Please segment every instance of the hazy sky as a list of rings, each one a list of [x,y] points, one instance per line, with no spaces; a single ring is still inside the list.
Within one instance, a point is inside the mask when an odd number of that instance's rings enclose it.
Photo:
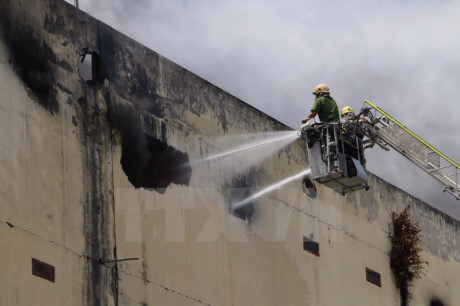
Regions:
[[[301,120],[307,113],[313,103],[312,88],[319,83],[326,83],[340,107],[350,105],[358,112],[364,99],[369,99],[455,161],[460,163],[460,119],[460,103],[456,89],[460,87],[460,1],[386,0],[282,0],[79,0],[81,9],[180,65],[293,128],[298,128]],[[460,219],[460,202],[447,194],[443,194],[441,185],[395,152],[385,152],[377,148],[367,151],[367,169],[397,186]]]

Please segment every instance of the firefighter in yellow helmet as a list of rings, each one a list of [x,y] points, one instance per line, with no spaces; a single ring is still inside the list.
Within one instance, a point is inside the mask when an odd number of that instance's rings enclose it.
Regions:
[[[362,140],[364,136],[359,131],[357,128],[358,122],[358,117],[350,106],[346,106],[341,109],[340,118],[341,128],[343,133],[344,145],[344,149],[346,154],[358,160],[360,156],[363,156]],[[361,139],[361,146],[357,140],[358,138]]]
[[[342,131],[348,134],[354,132],[356,129],[356,116],[353,110],[350,106],[346,106],[341,109],[340,116],[340,121],[342,129]]]
[[[329,87],[325,84],[319,84],[314,88],[313,93],[315,96],[315,101],[311,109],[311,113],[301,122],[304,124],[317,115],[318,115],[321,122],[326,122],[335,120],[339,120],[339,114],[337,104],[334,99],[330,96]]]
[[[346,106],[341,109],[341,111],[340,116],[341,120],[355,120],[356,118],[356,116],[353,110],[350,106]]]

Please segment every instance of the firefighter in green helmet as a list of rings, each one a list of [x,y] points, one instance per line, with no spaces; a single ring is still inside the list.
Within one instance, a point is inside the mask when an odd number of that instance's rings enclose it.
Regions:
[[[315,96],[315,101],[311,109],[311,113],[306,118],[302,120],[302,124],[306,123],[311,119],[318,115],[321,122],[327,122],[337,120],[339,120],[339,113],[337,104],[334,99],[330,96],[329,87],[325,84],[319,84],[314,88],[313,93]]]

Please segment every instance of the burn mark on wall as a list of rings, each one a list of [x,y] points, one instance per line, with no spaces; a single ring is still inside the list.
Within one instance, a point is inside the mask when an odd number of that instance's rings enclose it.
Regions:
[[[317,192],[316,186],[315,186],[313,181],[311,180],[309,176],[304,176],[301,184],[303,192],[307,194],[307,196],[311,198],[312,199],[316,198]]]
[[[100,73],[99,77],[109,79],[107,80],[113,81],[115,77],[114,47],[113,46],[113,30],[107,25],[101,22],[98,22],[98,36],[100,65],[99,69],[98,69]]]
[[[59,109],[59,105],[57,99],[57,92],[55,88],[55,81],[54,72],[51,63],[56,63],[56,56],[52,49],[43,41],[37,38],[31,27],[27,26],[21,26],[10,19],[7,13],[1,15],[1,24],[3,28],[5,43],[9,52],[9,62],[15,72],[26,86],[31,97],[49,112],[53,114],[58,113]]]
[[[132,96],[131,100],[136,108],[142,111],[145,111],[157,117],[162,118],[164,117],[164,108],[163,99],[158,96],[153,94],[149,96],[140,96],[136,94],[136,95]]]
[[[184,185],[188,185],[191,177],[191,168],[189,164],[188,154],[179,151],[163,142],[144,134],[145,140],[135,143],[131,140],[123,140],[121,161],[122,167],[127,176],[129,181],[137,188],[153,188],[162,194],[165,188],[172,183]],[[143,148],[141,144],[146,144]]]
[[[432,298],[430,301],[430,302],[429,306],[446,306],[446,304],[438,298]]]
[[[149,78],[147,73],[143,67],[137,67],[137,69],[133,71],[133,74],[129,76],[127,84],[130,86],[128,90],[130,94],[130,98],[137,109],[149,112],[157,117],[164,118],[164,104],[162,100],[155,92],[155,85],[151,79]]]
[[[62,84],[61,83],[57,83],[56,86],[59,89],[63,92],[64,92],[69,95],[72,96],[73,96],[73,92]]]
[[[47,32],[55,34],[68,35],[68,31],[66,28],[66,24],[63,16],[60,16],[60,15],[52,17],[47,14],[44,21],[44,26],[47,31]]]
[[[82,137],[84,168],[84,190],[85,196],[84,207],[84,221],[85,253],[89,260],[85,268],[87,277],[85,284],[86,305],[107,305],[109,295],[116,296],[116,288],[113,283],[117,277],[116,264],[108,268],[102,266],[101,260],[112,257],[112,252],[115,240],[114,234],[111,230],[112,222],[113,205],[109,181],[111,174],[108,166],[111,160],[110,143],[110,129],[105,114],[98,109],[96,100],[98,95],[88,89],[84,97],[79,98],[75,108]]]
[[[224,132],[225,133],[229,132],[228,131],[228,123],[224,108],[220,108],[218,112],[218,115],[219,121],[221,125]]]
[[[118,95],[126,99],[131,101],[136,109],[147,112],[159,118],[164,118],[165,114],[165,106],[172,102],[158,95],[156,81],[158,72],[157,67],[159,59],[159,55],[153,52],[138,54],[131,48],[122,47],[127,43],[121,38],[114,47],[115,52],[114,57],[116,64],[117,71],[120,71],[115,80],[114,89],[115,87]],[[140,55],[147,58],[142,62],[137,61]]]
[[[66,70],[70,72],[71,73],[75,72],[74,71],[74,70],[71,64],[68,62],[64,60],[62,60],[57,62],[57,65]]]
[[[132,79],[130,81],[130,93],[135,96],[140,97],[147,97],[151,96],[154,92],[154,87],[152,83],[150,82],[146,71],[142,67],[138,67],[132,75]]]
[[[245,220],[252,221],[255,213],[254,203],[250,202],[236,209],[233,209],[233,205],[249,197],[252,193],[251,189],[256,185],[255,175],[258,170],[252,167],[247,175],[243,174],[239,174],[234,176],[232,180],[232,187],[228,190],[229,196],[229,213],[241,219]]]
[[[172,183],[183,185],[188,185],[191,178],[192,171],[189,162],[188,155],[167,144],[166,133],[166,125],[162,121],[159,127],[160,140],[144,133],[140,127],[141,121],[135,109],[118,105],[113,105],[111,112],[111,121],[115,128],[120,131],[122,140],[122,151],[121,162],[122,168],[132,185],[137,188],[152,188],[161,193]],[[154,126],[151,126],[152,132],[156,133]]]

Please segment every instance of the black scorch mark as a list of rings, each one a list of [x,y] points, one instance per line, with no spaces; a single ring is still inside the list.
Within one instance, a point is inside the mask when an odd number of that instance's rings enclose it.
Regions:
[[[183,185],[188,185],[191,177],[191,168],[189,164],[189,159],[187,154],[177,150],[163,142],[147,135],[143,135],[144,139],[123,139],[121,163],[123,169],[127,176],[129,181],[137,188],[153,188],[162,194],[165,188],[169,186],[171,183]]]
[[[43,41],[37,38],[33,30],[28,26],[23,26],[11,22],[8,15],[5,13],[1,15],[2,20],[1,24],[4,35],[4,40],[8,50],[9,62],[13,69],[28,89],[29,95],[44,108],[52,114],[58,113],[59,109],[59,105],[57,99],[57,92],[55,88],[55,83],[54,70],[50,63],[56,63],[56,56],[52,49]]]

